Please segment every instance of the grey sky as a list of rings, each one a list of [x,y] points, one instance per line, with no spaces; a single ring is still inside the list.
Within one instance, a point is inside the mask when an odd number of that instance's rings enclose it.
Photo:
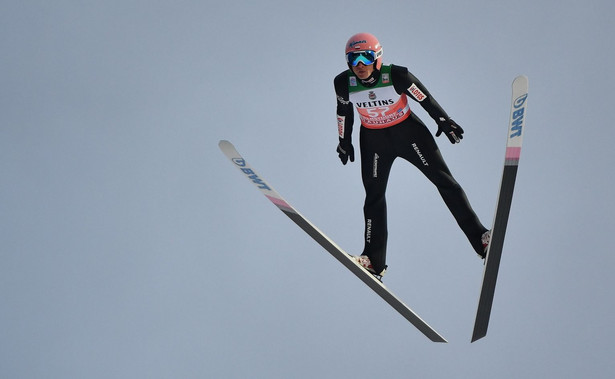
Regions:
[[[4,1],[0,8],[0,377],[13,378],[364,378],[372,377],[461,378],[610,378],[613,374],[613,257],[612,142],[615,138],[610,113],[614,100],[612,1],[449,1],[321,1],[264,1]],[[362,249],[362,190],[358,162],[343,167],[337,157],[333,77],[345,68],[342,48],[349,35],[362,31],[373,33],[382,41],[385,62],[408,66],[467,133],[459,146],[438,138],[443,155],[484,223],[491,224],[503,161],[511,82],[519,73],[529,76],[530,90],[524,146],[488,336],[475,344],[469,344],[483,268],[431,184],[407,162],[395,162],[389,185],[389,248],[386,284],[451,343],[432,344],[269,203],[226,160],[217,147],[219,139],[230,139],[249,162],[292,204],[347,251],[357,254]],[[435,133],[435,124],[416,104],[413,108]]]

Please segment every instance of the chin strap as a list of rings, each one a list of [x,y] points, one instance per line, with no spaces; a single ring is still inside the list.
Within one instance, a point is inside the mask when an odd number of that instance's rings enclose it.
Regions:
[[[366,79],[360,79],[362,85],[367,86],[367,87],[375,85],[378,81],[380,77],[380,70],[375,69],[370,76]]]

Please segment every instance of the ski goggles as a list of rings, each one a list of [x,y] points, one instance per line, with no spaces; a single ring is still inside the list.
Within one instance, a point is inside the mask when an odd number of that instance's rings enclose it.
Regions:
[[[348,53],[346,57],[348,63],[352,66],[357,66],[359,62],[365,65],[370,65],[374,63],[377,59],[376,52],[369,50],[362,51],[352,52]]]

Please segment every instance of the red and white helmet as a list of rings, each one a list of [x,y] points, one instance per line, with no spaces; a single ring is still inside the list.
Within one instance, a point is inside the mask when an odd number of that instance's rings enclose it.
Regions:
[[[367,33],[359,33],[351,36],[346,45],[345,52],[348,65],[354,66],[359,62],[368,63],[362,59],[353,62],[352,57],[353,54],[365,52],[368,53],[375,63],[375,69],[380,70],[382,63],[382,56],[383,50],[378,40],[374,35]]]

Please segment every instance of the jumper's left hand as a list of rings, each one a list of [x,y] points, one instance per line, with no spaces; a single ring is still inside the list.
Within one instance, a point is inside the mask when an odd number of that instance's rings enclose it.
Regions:
[[[460,126],[454,121],[451,119],[445,120],[441,120],[437,122],[438,124],[438,130],[435,137],[439,137],[444,132],[452,144],[459,143],[463,137],[464,129]]]

